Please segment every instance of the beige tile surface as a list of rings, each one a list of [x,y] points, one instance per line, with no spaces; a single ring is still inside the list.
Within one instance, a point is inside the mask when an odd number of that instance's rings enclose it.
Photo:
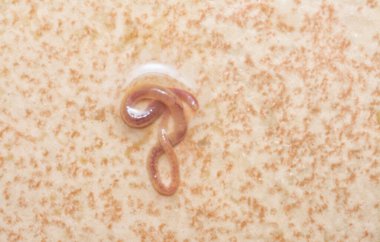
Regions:
[[[350,0],[334,1],[142,1],[6,1],[0,1],[0,241],[293,241],[380,241],[380,2],[374,0],[362,1]],[[194,84],[190,89],[198,98],[201,108],[195,115],[189,115],[189,131],[185,140],[175,148],[180,161],[182,181],[179,191],[172,197],[159,196],[152,188],[146,170],[146,156],[156,140],[156,125],[140,131],[122,124],[118,109],[128,77],[134,67],[152,61],[173,65],[183,78]]]

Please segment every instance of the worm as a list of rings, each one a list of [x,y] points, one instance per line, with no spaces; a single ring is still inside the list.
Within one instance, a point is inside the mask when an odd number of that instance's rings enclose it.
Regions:
[[[120,114],[122,119],[128,126],[136,128],[143,128],[151,124],[162,115],[162,119],[159,130],[158,141],[152,148],[148,156],[147,167],[149,176],[154,189],[160,194],[168,196],[172,195],[177,191],[180,182],[180,178],[178,160],[173,148],[175,146],[183,140],[187,131],[187,121],[184,112],[183,101],[193,110],[197,110],[199,106],[195,97],[187,91],[176,88],[167,88],[157,85],[145,84],[139,85],[129,90],[124,97],[122,101]],[[165,152],[167,156],[171,167],[171,177],[169,185],[165,185],[162,181],[158,169],[158,160]],[[149,100],[150,102],[144,110],[139,110],[133,107],[141,100]],[[169,115],[174,119],[174,130],[170,133],[166,132]]]

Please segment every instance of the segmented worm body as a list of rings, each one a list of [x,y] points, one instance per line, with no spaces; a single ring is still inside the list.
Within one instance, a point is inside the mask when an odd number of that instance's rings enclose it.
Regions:
[[[187,130],[187,123],[182,102],[186,103],[194,110],[198,109],[198,104],[196,98],[188,92],[181,89],[173,88],[167,88],[156,85],[141,85],[131,89],[123,99],[121,106],[121,116],[124,122],[131,127],[142,128],[151,124],[161,116],[163,115],[159,130],[159,140],[151,150],[148,157],[147,166],[150,179],[155,190],[161,194],[169,196],[175,193],[178,188],[180,180],[179,168],[177,156],[172,148],[183,140]],[[171,168],[171,180],[169,185],[165,185],[162,181],[158,169],[158,160],[164,153],[168,156]],[[138,110],[134,107],[138,102],[143,100],[152,100],[144,110]],[[166,132],[169,115],[170,114],[174,121],[174,130],[170,133]]]

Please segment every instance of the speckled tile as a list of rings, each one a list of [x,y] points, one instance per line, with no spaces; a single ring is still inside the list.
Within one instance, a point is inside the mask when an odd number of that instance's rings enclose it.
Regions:
[[[363,241],[380,242],[380,2],[375,0],[309,1],[296,0],[260,1],[157,1],[15,1],[4,0],[0,5],[0,241]],[[156,125],[142,130],[128,128],[119,118],[119,107],[129,74],[136,66],[152,61],[174,66],[185,79],[195,84],[190,89],[198,98],[201,108],[196,114],[189,114],[189,131],[184,141],[175,148],[180,161],[182,182],[178,192],[172,197],[164,197],[157,194],[150,184],[145,165],[147,155],[156,138]]]

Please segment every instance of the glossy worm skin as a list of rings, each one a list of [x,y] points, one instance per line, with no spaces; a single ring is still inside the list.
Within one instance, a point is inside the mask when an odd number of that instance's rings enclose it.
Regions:
[[[131,89],[123,99],[121,106],[121,116],[124,122],[131,127],[142,128],[151,124],[162,115],[163,117],[160,126],[159,137],[159,141],[151,150],[148,157],[147,165],[148,171],[152,184],[156,191],[163,195],[172,195],[177,191],[180,180],[179,167],[177,157],[173,149],[173,147],[183,140],[187,130],[187,123],[182,102],[187,103],[195,111],[198,107],[198,103],[195,97],[186,91],[175,88],[166,88],[156,85],[141,85]],[[161,180],[158,169],[158,160],[165,152],[168,156],[171,168],[171,179],[170,183],[167,187]],[[152,100],[143,111],[133,108],[133,106],[142,100]],[[169,113],[174,120],[174,131],[168,134],[166,131]]]

